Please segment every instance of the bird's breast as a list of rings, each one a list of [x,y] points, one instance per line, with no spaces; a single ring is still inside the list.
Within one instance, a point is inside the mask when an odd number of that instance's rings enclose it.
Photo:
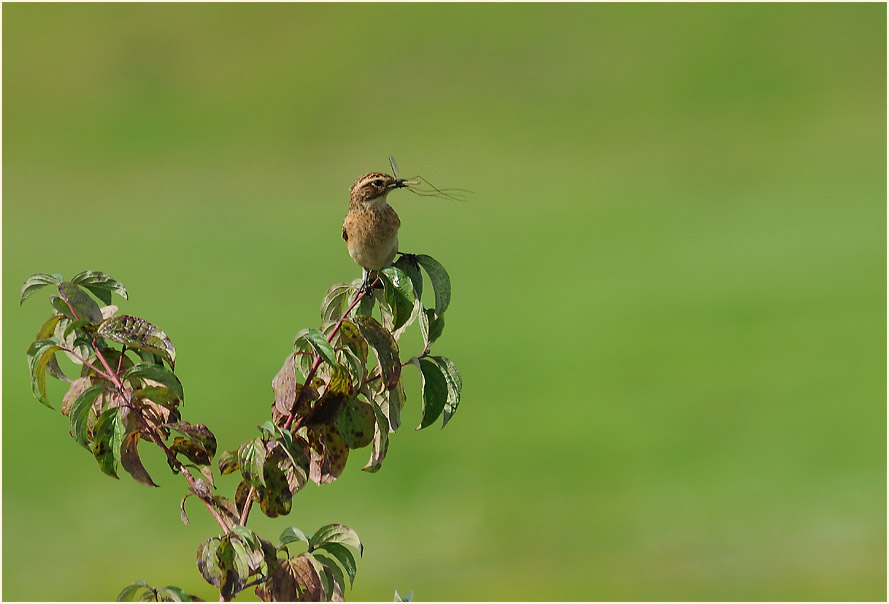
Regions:
[[[385,267],[393,260],[398,248],[397,236],[400,225],[400,219],[392,207],[385,203],[359,208],[350,207],[343,226],[349,254],[357,264],[368,270],[378,270]]]

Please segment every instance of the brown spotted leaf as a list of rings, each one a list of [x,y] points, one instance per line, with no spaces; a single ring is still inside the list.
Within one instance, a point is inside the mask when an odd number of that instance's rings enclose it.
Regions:
[[[281,443],[276,443],[267,455],[263,467],[265,487],[256,490],[259,497],[260,508],[265,515],[271,518],[290,513],[293,493],[293,462]]]
[[[111,408],[101,414],[96,424],[94,440],[92,444],[92,451],[102,471],[117,479],[116,465],[120,457],[120,450],[124,435],[123,422],[121,416],[121,408]]]
[[[216,453],[217,445],[215,435],[203,424],[193,425],[184,421],[167,424],[167,427],[185,436],[175,438],[170,448],[174,452],[182,454],[195,464],[202,465],[209,465]]]
[[[282,367],[272,380],[272,387],[274,395],[274,407],[277,408],[278,412],[286,417],[293,409],[293,405],[296,400],[298,383],[296,379],[294,361],[295,353],[288,355]]]
[[[305,425],[330,425],[334,423],[342,412],[352,395],[353,383],[349,372],[338,366],[330,369],[329,376],[323,395],[314,405],[303,423]]]
[[[372,442],[376,421],[374,412],[370,404],[357,398],[352,398],[345,407],[335,423],[347,446],[351,449],[358,449],[366,446]]]
[[[308,429],[308,437],[310,457],[309,478],[317,484],[325,484],[333,482],[344,470],[348,457],[349,451],[348,447],[336,428],[329,426],[318,426],[317,429]]]
[[[117,315],[102,321],[98,329],[98,335],[125,345],[129,348],[147,350],[168,361],[171,367],[175,367],[176,350],[171,341],[162,330],[145,320],[134,316],[126,315]]]
[[[368,355],[368,345],[366,340],[362,337],[361,332],[352,320],[344,320],[341,325],[336,337],[335,343],[337,348],[344,347],[350,348],[361,361],[366,362]]]

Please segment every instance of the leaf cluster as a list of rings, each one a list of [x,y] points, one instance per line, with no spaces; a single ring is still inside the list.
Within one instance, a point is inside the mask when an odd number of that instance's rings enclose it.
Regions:
[[[110,305],[112,292],[127,297],[125,286],[107,274],[96,271],[84,271],[67,282],[59,275],[37,274],[30,277],[22,286],[21,302],[43,287],[54,286],[58,294],[49,296],[54,313],[41,326],[27,352],[32,390],[38,401],[51,408],[46,389],[47,375],[70,384],[61,402],[61,412],[69,418],[69,433],[81,445],[93,454],[102,472],[116,478],[121,467],[137,481],[150,486],[157,486],[146,471],[139,456],[138,445],[142,439],[160,443],[169,436],[171,427],[189,425],[180,420],[180,407],[185,399],[182,384],[173,372],[177,350],[161,329],[140,318],[117,314],[118,307]],[[65,374],[58,362],[60,352],[80,370],[72,375]],[[175,468],[175,454],[168,459]]]
[[[117,479],[120,467],[142,485],[157,486],[142,464],[138,445],[145,440],[161,448],[172,471],[185,477],[189,487],[181,501],[181,519],[188,525],[187,500],[195,495],[212,514],[223,532],[200,545],[196,561],[202,576],[228,600],[252,585],[262,601],[342,600],[347,578],[351,587],[357,567],[353,549],[361,554],[364,548],[353,530],[340,524],[327,525],[310,537],[291,526],[274,545],[245,527],[254,502],[270,518],[291,513],[293,496],[310,481],[326,485],[341,476],[351,450],[370,448],[365,471],[377,472],[387,454],[390,435],[398,430],[406,397],[401,372],[406,365],[418,368],[422,379],[420,430],[440,419],[444,428],[459,407],[462,376],[448,357],[431,355],[431,347],[441,335],[451,296],[450,278],[442,265],[427,255],[403,255],[393,265],[378,272],[370,289],[358,282],[334,284],[322,298],[320,327],[300,330],[294,338],[293,349],[272,381],[271,419],[259,427],[259,433],[236,448],[217,452],[217,439],[208,427],[183,420],[184,388],[175,373],[176,349],[162,329],[139,317],[122,314],[111,303],[113,293],[128,298],[126,287],[105,273],[87,270],[66,281],[61,275],[38,273],[28,278],[22,286],[21,302],[49,286],[52,314],[40,328],[27,352],[32,391],[38,401],[52,409],[46,390],[47,376],[69,384],[60,404],[72,438],[92,454],[101,471]],[[138,580],[120,592],[119,601],[188,601],[197,599],[176,587],[155,588]],[[418,324],[424,347],[420,353],[402,362],[398,340],[412,324]],[[216,493],[214,467],[222,475],[238,473],[241,479],[232,498]],[[430,304],[424,304],[424,280],[431,284]],[[58,359],[67,358],[76,369],[63,371]],[[288,550],[298,543],[306,550],[295,556]]]

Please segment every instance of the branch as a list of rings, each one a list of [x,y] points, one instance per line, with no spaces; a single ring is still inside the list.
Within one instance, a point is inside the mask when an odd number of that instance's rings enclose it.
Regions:
[[[124,398],[124,404],[130,408],[145,427],[152,441],[160,447],[170,461],[170,465],[178,469],[192,488],[196,483],[194,477],[188,472],[183,463],[178,460],[175,455],[167,446],[162,439],[146,420],[139,409],[134,406],[132,402],[131,393],[125,389],[117,373],[113,370],[97,345],[95,337],[90,333],[90,341],[96,356],[105,368],[107,373],[98,370],[84,361],[89,366],[103,376],[113,382],[119,393]],[[230,527],[216,508],[214,503],[204,498],[204,496],[198,495],[223,530],[226,534],[230,531]],[[80,320],[79,316],[69,301],[65,300],[75,319]]]
[[[354,309],[380,281],[379,274],[376,278],[368,287],[362,287],[350,305],[343,313],[326,339],[330,344],[341,327],[344,321]],[[284,431],[289,431],[296,417],[296,410],[300,408],[302,400],[309,388],[302,388],[294,402],[289,415],[283,427]],[[248,519],[256,487],[251,486],[239,519],[239,524],[244,527]],[[303,384],[310,385],[322,361],[321,356],[315,352],[313,359],[313,363]],[[298,430],[303,426],[298,422],[292,431]]]

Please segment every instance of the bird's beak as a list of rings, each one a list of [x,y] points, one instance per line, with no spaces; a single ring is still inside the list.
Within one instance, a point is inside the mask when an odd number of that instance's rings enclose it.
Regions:
[[[391,188],[403,188],[412,185],[418,185],[421,183],[418,181],[414,181],[401,178],[396,179]]]

